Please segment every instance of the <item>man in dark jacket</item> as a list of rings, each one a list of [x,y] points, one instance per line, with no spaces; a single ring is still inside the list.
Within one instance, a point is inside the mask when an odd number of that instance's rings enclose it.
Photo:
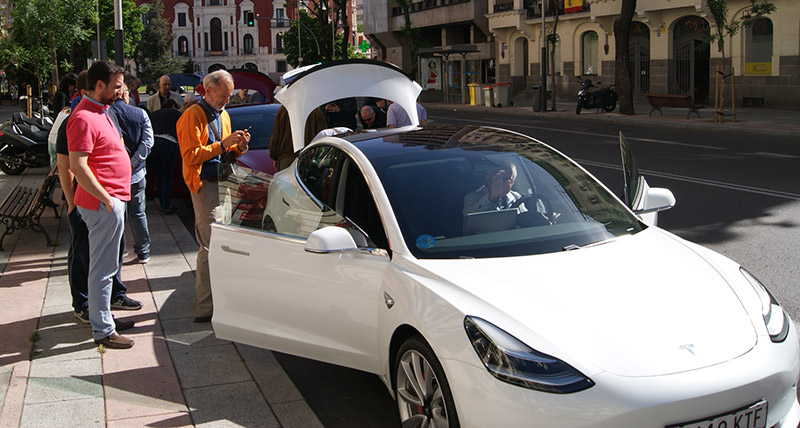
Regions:
[[[137,255],[138,261],[143,264],[149,262],[150,246],[150,238],[147,220],[145,212],[146,160],[153,146],[153,132],[150,120],[145,110],[128,104],[128,89],[122,90],[123,98],[117,100],[110,106],[117,117],[124,143],[131,162],[131,199],[127,203],[127,220],[131,227],[134,238],[134,250]]]
[[[173,179],[173,171],[178,151],[178,144],[176,126],[177,122],[181,115],[176,102],[171,99],[167,99],[159,110],[151,113],[150,118],[153,129],[154,137],[153,149],[147,160],[147,169],[155,179],[156,193],[160,203],[162,214],[167,215],[177,212],[171,206],[171,202]]]

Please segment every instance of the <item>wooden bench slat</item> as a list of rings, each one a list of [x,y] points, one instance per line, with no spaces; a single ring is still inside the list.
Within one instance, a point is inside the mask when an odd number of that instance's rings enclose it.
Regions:
[[[695,104],[691,96],[683,94],[653,94],[645,93],[644,96],[647,97],[648,101],[651,106],[650,116],[656,110],[663,114],[661,107],[684,108],[688,108],[689,112],[687,115],[687,119],[693,113],[697,114],[698,118],[700,117],[699,110],[700,108],[704,108],[704,106]]]
[[[0,203],[0,218],[4,218],[5,231],[0,238],[0,250],[3,250],[2,244],[5,237],[16,230],[28,228],[44,234],[49,247],[53,245],[48,233],[42,226],[40,220],[42,213],[47,206],[53,207],[55,216],[59,217],[57,206],[52,200],[52,193],[57,183],[57,168],[53,167],[49,172],[43,184],[38,189],[19,185],[14,187]]]

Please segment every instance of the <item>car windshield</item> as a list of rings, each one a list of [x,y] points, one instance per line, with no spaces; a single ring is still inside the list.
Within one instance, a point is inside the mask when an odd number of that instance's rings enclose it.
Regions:
[[[475,258],[517,256],[548,253],[574,249],[641,231],[645,226],[599,183],[571,161],[542,143],[515,133],[489,128],[468,127],[452,133],[430,129],[356,143],[371,160],[383,184],[407,245],[417,258]]]

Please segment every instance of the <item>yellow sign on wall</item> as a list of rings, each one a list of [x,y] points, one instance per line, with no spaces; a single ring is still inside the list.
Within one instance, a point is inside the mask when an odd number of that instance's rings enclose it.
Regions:
[[[564,0],[564,9],[565,13],[570,13],[583,11],[584,0]]]
[[[745,74],[772,74],[772,62],[747,62],[745,65]]]

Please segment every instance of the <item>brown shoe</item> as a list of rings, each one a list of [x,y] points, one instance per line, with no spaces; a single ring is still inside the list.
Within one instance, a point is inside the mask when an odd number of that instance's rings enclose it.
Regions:
[[[116,331],[107,337],[99,340],[95,340],[94,342],[99,345],[102,345],[107,348],[112,349],[126,349],[131,348],[134,344],[134,340],[127,338],[116,333]]]

